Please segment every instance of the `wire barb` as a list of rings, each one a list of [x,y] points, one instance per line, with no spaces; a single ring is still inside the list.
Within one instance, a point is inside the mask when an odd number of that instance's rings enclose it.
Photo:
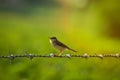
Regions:
[[[66,54],[65,56],[70,59],[71,59],[71,55],[70,54]]]
[[[10,59],[10,65],[12,62],[15,58],[16,57],[12,54],[7,57]]]
[[[84,58],[88,59],[89,57],[89,56],[86,52],[83,56],[83,58]]]
[[[101,54],[97,55],[100,59],[103,59],[105,57]]]
[[[31,54],[29,54],[27,55],[30,60],[32,60],[33,59],[35,55]]]
[[[120,58],[120,54],[117,53],[115,54],[116,58]]]
[[[49,55],[52,59],[54,56],[54,54],[52,53]]]

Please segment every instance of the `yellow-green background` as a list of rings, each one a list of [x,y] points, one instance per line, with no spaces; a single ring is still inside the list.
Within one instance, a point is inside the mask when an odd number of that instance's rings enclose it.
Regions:
[[[79,2],[81,0],[32,0],[28,0],[24,1],[24,0],[19,1],[20,0],[11,0],[14,2],[9,2],[2,0],[0,3],[0,55],[19,54],[25,54],[26,52],[36,54],[47,55],[51,53],[55,53],[56,51],[49,42],[49,36],[55,36],[61,41],[72,48],[79,52],[75,53],[70,51],[65,51],[64,53],[78,54],[82,54],[86,53],[91,54],[103,54],[120,53],[120,9],[119,0],[91,0],[87,3]],[[70,60],[66,58],[34,58],[31,63],[30,60],[26,58],[17,58],[10,64],[8,59],[0,59],[0,80],[120,80],[120,60],[113,58],[106,58],[103,60],[96,58],[85,59],[73,58]],[[17,1],[15,4],[14,1]]]

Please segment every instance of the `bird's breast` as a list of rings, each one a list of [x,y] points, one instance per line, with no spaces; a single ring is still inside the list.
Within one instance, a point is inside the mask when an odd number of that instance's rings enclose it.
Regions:
[[[56,46],[57,45],[55,41],[50,40],[50,43],[54,46]]]

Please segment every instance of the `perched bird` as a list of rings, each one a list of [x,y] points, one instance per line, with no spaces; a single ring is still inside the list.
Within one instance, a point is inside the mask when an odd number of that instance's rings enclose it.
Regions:
[[[56,37],[52,36],[51,38],[50,36],[50,42],[52,45],[52,46],[58,50],[60,51],[58,52],[57,56],[60,56],[64,50],[68,49],[69,50],[73,51],[74,52],[78,52],[70,48],[58,40]]]

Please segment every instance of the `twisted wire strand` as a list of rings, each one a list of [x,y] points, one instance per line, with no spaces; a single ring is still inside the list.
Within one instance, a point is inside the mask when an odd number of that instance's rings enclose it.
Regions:
[[[0,59],[5,58],[9,58],[7,59],[14,60],[16,58],[29,58],[31,60],[34,58],[38,57],[39,58],[43,58],[41,57],[46,58],[82,58],[80,59],[85,58],[98,58],[103,59],[107,57],[109,57],[120,58],[120,54],[119,53],[113,54],[98,54],[90,55],[86,53],[82,55],[79,55],[67,54],[59,56],[57,56],[52,53],[48,55],[32,54],[28,54],[16,55],[11,54],[9,55],[2,55],[1,54]]]

